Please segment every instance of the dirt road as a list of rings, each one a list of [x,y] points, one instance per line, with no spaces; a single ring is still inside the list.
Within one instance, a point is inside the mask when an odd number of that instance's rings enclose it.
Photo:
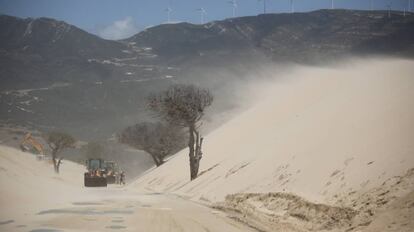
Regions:
[[[228,218],[222,213],[201,205],[185,200],[173,195],[151,194],[138,194],[129,192],[121,188],[99,188],[97,189],[85,189],[88,195],[95,195],[94,200],[73,202],[68,207],[60,208],[45,209],[33,215],[27,215],[30,221],[22,222],[16,221],[5,223],[0,226],[0,231],[21,231],[44,232],[77,231],[113,231],[156,232],[199,232],[224,232],[255,231]]]

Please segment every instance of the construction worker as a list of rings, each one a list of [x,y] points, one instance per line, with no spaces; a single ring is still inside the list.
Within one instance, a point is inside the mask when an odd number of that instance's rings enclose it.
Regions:
[[[125,185],[125,173],[123,170],[120,174],[120,185]]]

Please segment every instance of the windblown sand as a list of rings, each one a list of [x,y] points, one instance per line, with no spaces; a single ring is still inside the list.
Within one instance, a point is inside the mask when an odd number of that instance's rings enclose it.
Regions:
[[[79,194],[82,190],[83,182],[83,174],[86,169],[82,166],[65,160],[62,162],[60,175],[55,174],[53,170],[53,165],[48,161],[40,161],[36,160],[35,155],[31,155],[6,146],[0,146],[0,203],[1,207],[0,214],[0,218],[4,220],[11,217],[14,220],[26,218],[30,214],[34,214],[43,209],[57,207],[69,204],[79,198]]]
[[[195,181],[189,182],[188,151],[184,150],[172,158],[164,165],[145,174],[130,187],[140,191],[172,192],[202,202],[211,203],[224,201],[228,194],[237,194],[234,198],[228,199],[226,207],[231,206],[239,193],[264,193],[271,192],[291,194],[312,203],[352,209],[358,212],[352,218],[354,225],[348,225],[350,230],[363,226],[369,226],[375,214],[386,210],[399,199],[414,191],[414,61],[408,60],[386,59],[384,60],[357,60],[348,62],[340,66],[328,68],[297,67],[263,86],[256,88],[260,96],[255,105],[206,137],[203,150],[204,155],[201,161],[200,175]],[[271,212],[279,208],[270,209],[263,206],[255,208]],[[248,208],[258,204],[264,204],[250,202]],[[404,217],[413,217],[412,212]],[[286,216],[286,209],[282,214]]]

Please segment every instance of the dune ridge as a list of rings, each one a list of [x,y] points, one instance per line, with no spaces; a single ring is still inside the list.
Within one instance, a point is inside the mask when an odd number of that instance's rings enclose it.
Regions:
[[[414,62],[410,60],[389,59],[373,60],[354,60],[335,67],[318,68],[312,67],[298,67],[275,80],[264,89],[256,90],[263,93],[256,104],[248,110],[210,134],[206,137],[200,171],[202,175],[193,182],[189,182],[187,150],[179,153],[163,166],[147,173],[129,187],[144,191],[173,192],[193,199],[214,202],[224,200],[226,195],[242,192],[292,192],[313,202],[328,203],[336,203],[335,195],[340,193],[363,192],[378,186],[390,177],[402,175],[408,170],[414,167],[414,145],[411,140],[414,136],[414,80],[412,76],[414,72]]]
[[[201,161],[200,175],[195,181],[189,182],[188,151],[184,150],[177,154],[161,167],[149,171],[128,187],[135,191],[168,192],[207,204],[224,211],[231,217],[244,222],[261,231],[272,231],[276,229],[285,231],[413,231],[414,225],[411,220],[414,216],[414,142],[414,60],[376,59],[365,60],[357,59],[332,67],[296,67],[267,83],[262,83],[255,89],[258,97],[256,104],[206,137],[204,145],[204,155]]]

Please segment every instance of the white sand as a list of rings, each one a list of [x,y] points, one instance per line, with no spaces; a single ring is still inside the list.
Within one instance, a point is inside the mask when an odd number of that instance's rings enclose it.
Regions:
[[[53,165],[47,163],[36,161],[34,156],[28,153],[24,153],[12,148],[0,146],[0,231],[12,232],[43,231],[66,231],[75,232],[98,231],[111,231],[118,230],[122,231],[145,232],[149,231],[160,232],[183,231],[193,232],[206,231],[218,232],[222,231],[231,232],[244,232],[255,231],[243,225],[216,213],[212,209],[198,205],[174,196],[152,194],[146,195],[132,193],[121,187],[112,185],[105,188],[83,188],[83,177],[84,167],[67,161],[63,162],[60,175],[53,174]]]
[[[64,160],[62,162],[60,175],[55,174],[53,170],[53,165],[47,161],[37,161],[34,155],[22,152],[10,147],[0,146],[0,204],[2,209],[0,212],[0,218],[3,220],[11,219],[15,220],[25,218],[25,215],[33,214],[38,212],[42,209],[46,209],[70,204],[71,200],[79,198],[79,194],[82,189],[83,183],[83,174],[86,170],[83,166]]]
[[[161,167],[147,173],[129,187],[138,191],[172,192],[189,197],[194,200],[221,201],[228,194],[240,192],[291,192],[313,202],[332,203],[336,194],[350,193],[354,191],[362,193],[380,185],[390,177],[402,175],[414,165],[414,61],[402,60],[359,60],[337,68],[320,68],[302,67],[286,74],[267,86],[265,90],[257,88],[256,91],[263,94],[256,105],[206,137],[204,147],[204,156],[201,162],[200,173],[211,168],[190,184],[187,150],[182,151]]]

